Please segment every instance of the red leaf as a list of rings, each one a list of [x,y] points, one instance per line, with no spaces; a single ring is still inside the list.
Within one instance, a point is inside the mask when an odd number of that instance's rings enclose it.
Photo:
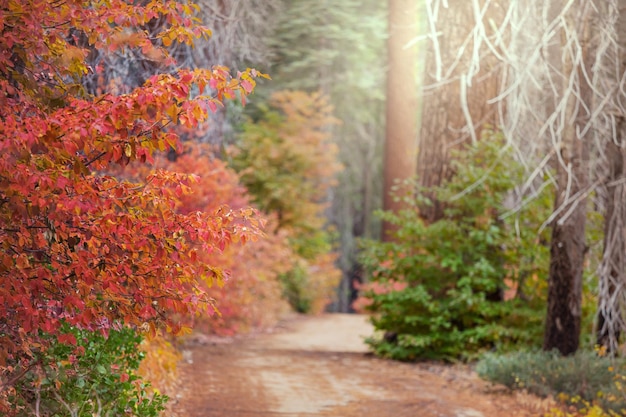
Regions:
[[[60,334],[58,337],[58,342],[62,344],[70,345],[74,345],[75,346],[77,342],[75,337],[73,334],[67,333],[65,334]]]
[[[245,92],[249,94],[250,93],[252,92],[254,87],[253,86],[251,82],[247,80],[242,80],[241,83],[241,85]]]

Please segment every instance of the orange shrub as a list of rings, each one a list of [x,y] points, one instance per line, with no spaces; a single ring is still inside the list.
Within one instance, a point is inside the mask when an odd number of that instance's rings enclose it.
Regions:
[[[196,329],[221,334],[231,334],[248,330],[252,328],[272,325],[287,308],[286,303],[282,301],[278,275],[288,269],[292,263],[293,254],[288,244],[286,233],[270,233],[255,241],[242,245],[233,245],[223,250],[198,255],[210,264],[219,265],[225,271],[224,282],[205,283],[208,292],[216,301],[219,313],[213,316],[195,317]],[[178,210],[184,213],[196,211],[206,211],[238,209],[251,205],[246,189],[240,184],[238,174],[227,166],[223,161],[215,157],[210,146],[196,143],[188,143],[182,153],[173,160],[163,158],[156,162],[165,169],[194,175],[198,181],[192,186],[192,192],[181,196]],[[267,229],[273,231],[275,220],[261,218],[262,222],[268,224]]]

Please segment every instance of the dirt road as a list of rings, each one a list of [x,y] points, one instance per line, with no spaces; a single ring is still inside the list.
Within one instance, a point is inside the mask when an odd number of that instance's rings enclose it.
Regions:
[[[179,416],[198,417],[362,417],[366,416],[377,417],[525,417],[539,415],[536,400],[519,395],[515,397],[487,385],[464,367],[450,367],[437,364],[409,364],[378,359],[368,354],[361,337],[371,334],[372,330],[365,317],[354,315],[325,315],[318,317],[296,317],[287,321],[273,333],[234,339],[198,338],[188,346],[181,369],[181,385],[183,389],[174,407]]]

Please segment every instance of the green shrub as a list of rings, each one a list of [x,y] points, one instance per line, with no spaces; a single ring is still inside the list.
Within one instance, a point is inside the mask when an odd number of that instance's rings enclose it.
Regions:
[[[44,365],[33,368],[15,387],[15,394],[10,402],[20,409],[16,416],[84,417],[110,416],[156,417],[164,408],[167,397],[157,394],[148,394],[149,384],[143,381],[136,373],[144,354],[138,347],[142,338],[136,331],[126,328],[110,332],[106,338],[98,332],[75,329],[68,326],[64,331],[76,339],[76,345],[59,343],[56,336],[49,336],[55,341],[42,357],[40,363]],[[35,408],[39,406],[38,415]]]
[[[302,313],[307,313],[310,311],[312,302],[311,295],[306,290],[308,286],[309,277],[302,264],[295,265],[295,267],[279,276],[283,291],[283,296],[295,311]]]
[[[492,138],[455,156],[455,177],[444,186],[427,190],[417,190],[416,195],[404,196],[408,208],[396,214],[387,212],[381,214],[382,220],[398,226],[392,242],[365,241],[361,260],[368,274],[371,289],[363,294],[370,299],[369,309],[373,314],[373,325],[385,336],[372,338],[367,341],[379,355],[402,360],[427,359],[471,359],[483,351],[520,345],[538,345],[541,335],[546,285],[543,277],[547,276],[548,250],[536,232],[549,211],[552,199],[543,195],[538,198],[516,217],[501,218],[504,201],[513,190],[520,172],[499,140]],[[445,205],[444,218],[429,224],[420,218],[418,207],[434,203],[429,196]],[[522,225],[516,228],[514,222]]]
[[[529,352],[518,352],[505,355],[487,354],[477,363],[476,370],[481,378],[515,389],[524,389],[533,394],[543,397],[550,396],[567,400],[571,403],[583,407],[596,403],[605,410],[620,412],[626,411],[626,390],[623,385],[626,374],[626,361],[599,356],[594,352],[579,352],[572,356],[563,357],[556,352],[531,351]]]

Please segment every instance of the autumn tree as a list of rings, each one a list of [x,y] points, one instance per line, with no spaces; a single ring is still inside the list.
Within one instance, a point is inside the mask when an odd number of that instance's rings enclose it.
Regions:
[[[219,314],[199,316],[194,318],[194,329],[219,334],[230,334],[275,324],[281,314],[288,310],[288,305],[282,298],[279,276],[294,267],[296,256],[289,245],[287,233],[283,231],[275,232],[277,221],[273,214],[267,214],[256,217],[266,225],[263,229],[274,232],[264,234],[263,238],[243,245],[232,245],[220,251],[198,253],[198,257],[206,263],[219,266],[228,273],[228,279],[218,285],[205,285],[204,290],[215,300],[219,307]],[[198,179],[191,187],[191,192],[180,197],[177,206],[177,211],[184,214],[189,214],[197,212],[213,212],[221,208],[226,204],[232,209],[244,209],[252,206],[251,196],[241,182],[238,174],[222,160],[216,157],[215,146],[190,141],[185,143],[183,151],[175,158],[160,156],[150,169],[164,168],[169,171],[190,174]]]
[[[233,150],[233,167],[239,172],[242,182],[251,194],[253,202],[264,212],[273,215],[277,220],[274,231],[268,229],[268,233],[285,233],[295,257],[294,268],[282,275],[285,294],[295,310],[303,312],[320,312],[331,299],[338,280],[338,272],[334,265],[335,258],[330,233],[324,214],[327,193],[335,184],[335,175],[341,168],[336,159],[336,146],[331,142],[326,127],[337,122],[332,115],[332,108],[322,94],[297,91],[285,91],[272,94],[272,110],[268,109],[261,119],[244,127],[239,146]]]
[[[118,92],[126,92],[142,84],[147,79],[157,73],[174,71],[178,68],[210,68],[218,63],[234,70],[244,71],[248,66],[267,67],[271,51],[268,38],[279,15],[280,0],[195,0],[189,10],[191,14],[186,18],[201,22],[209,28],[211,36],[197,38],[192,45],[177,39],[176,35],[167,32],[169,23],[166,18],[153,18],[142,28],[155,43],[163,47],[169,56],[175,58],[176,65],[163,66],[167,57],[159,50],[152,50],[148,53],[142,53],[135,48],[120,48],[113,50],[91,50],[88,57],[90,65],[94,68],[99,68],[99,72],[85,75],[83,83],[90,92],[94,92],[113,89]],[[209,114],[208,120],[201,124],[201,135],[182,135],[183,140],[188,139],[216,144],[233,141],[234,121],[240,120],[242,109],[238,104],[229,105],[225,104]],[[129,33],[118,36],[129,37]],[[165,32],[168,36],[159,36]],[[138,40],[129,39],[130,43]]]
[[[270,37],[282,12],[282,0],[195,0],[198,6],[197,17],[211,29],[212,37],[197,43],[192,47],[185,45],[177,45],[176,56],[185,57],[185,63],[191,67],[209,67],[218,62],[235,70],[243,70],[248,66],[259,68],[267,68],[271,59],[272,51]],[[220,107],[217,112],[211,114],[207,129],[201,140],[217,145],[230,144],[235,140],[237,124],[243,123],[241,106],[233,106]]]
[[[376,0],[322,0],[313,2],[306,0],[292,0],[282,4],[271,40],[272,51],[269,70],[274,81],[265,84],[255,94],[285,90],[323,91],[334,108],[334,116],[342,122],[326,128],[338,150],[338,158],[344,168],[337,176],[337,185],[329,190],[327,197],[329,208],[324,212],[338,233],[337,240],[340,247],[338,263],[344,274],[338,293],[338,301],[332,308],[339,311],[349,311],[351,302],[356,294],[354,283],[361,280],[361,269],[356,261],[358,251],[357,238],[365,236],[379,236],[380,221],[372,212],[381,207],[382,177],[382,150],[384,134],[386,3]]]
[[[134,161],[151,161],[155,151],[178,147],[178,136],[166,126],[178,124],[191,127],[206,119],[209,112],[237,94],[243,99],[254,88],[257,71],[247,70],[232,78],[225,67],[193,70],[174,70],[148,78],[144,85],[121,94],[104,91],[87,94],[81,87],[81,79],[99,68],[89,68],[84,61],[92,50],[118,51],[132,49],[137,54],[164,56],[164,64],[176,64],[161,46],[168,40],[186,43],[209,33],[191,18],[194,6],[189,3],[149,1],[140,5],[123,2],[76,2],[57,4],[42,0],[11,0],[0,6],[0,109],[0,185],[0,242],[2,249],[0,268],[0,394],[4,400],[16,381],[39,363],[48,343],[43,334],[59,334],[63,324],[104,332],[127,324],[153,330],[160,325],[176,332],[182,325],[175,317],[214,308],[213,302],[199,284],[199,280],[212,281],[222,276],[219,267],[198,260],[198,252],[220,251],[234,239],[255,233],[255,221],[247,211],[239,212],[224,208],[211,212],[177,213],[175,203],[194,180],[193,176],[156,171],[138,184],[105,174],[108,168]],[[156,19],[167,22],[159,33],[151,34],[142,29]],[[70,333],[58,335],[61,343],[76,344],[75,337]],[[8,412],[10,406],[3,402],[3,412]]]

